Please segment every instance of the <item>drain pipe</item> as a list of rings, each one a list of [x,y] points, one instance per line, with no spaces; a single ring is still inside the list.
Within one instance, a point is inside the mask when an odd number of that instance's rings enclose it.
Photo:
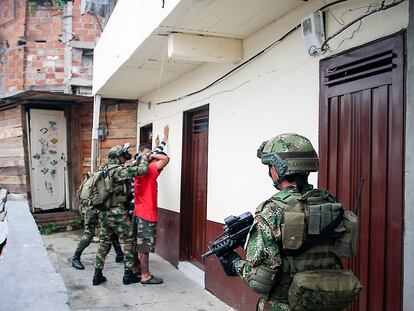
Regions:
[[[99,119],[100,113],[101,99],[101,95],[97,94],[95,94],[94,99],[93,115],[92,136],[91,157],[91,172],[94,172],[97,166],[98,145],[99,143],[98,137]]]

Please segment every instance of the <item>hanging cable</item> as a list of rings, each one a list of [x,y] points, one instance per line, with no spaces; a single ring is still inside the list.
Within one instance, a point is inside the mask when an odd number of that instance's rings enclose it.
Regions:
[[[406,0],[394,0],[393,2],[389,4],[385,4],[385,1],[382,1],[381,6],[377,8],[370,11],[369,11],[348,23],[326,39],[322,44],[320,48],[322,52],[326,51],[326,49],[328,42],[347,29],[351,26],[359,21],[361,21],[368,16],[378,12],[387,10],[404,2]]]
[[[172,99],[154,103],[150,103],[153,104],[158,105],[175,102],[202,92],[206,90],[227,78],[235,72],[242,68],[246,65],[259,57],[265,53],[283,40],[296,30],[302,25],[298,24],[278,39],[269,45],[259,52],[237,66],[222,76],[212,82],[206,86],[200,89],[182,96]],[[390,5],[384,5],[384,0],[380,7],[376,9],[366,13],[357,19],[346,25],[339,30],[334,34],[324,41],[321,48],[323,52],[322,47],[325,47],[330,40],[348,28],[353,24],[370,15],[383,10],[386,10],[399,4],[406,0],[394,0]],[[326,4],[316,11],[322,11],[332,6],[344,2],[351,0],[338,0],[333,2]]]
[[[158,102],[154,104],[158,105],[174,102],[199,93],[202,92],[228,77],[233,73],[252,61],[262,55],[278,43],[280,42],[293,32],[298,28],[300,27],[300,24],[290,30],[280,38],[276,41],[272,43],[264,49],[259,52],[237,66],[219,78],[209,84],[203,88],[193,92],[174,99]]]

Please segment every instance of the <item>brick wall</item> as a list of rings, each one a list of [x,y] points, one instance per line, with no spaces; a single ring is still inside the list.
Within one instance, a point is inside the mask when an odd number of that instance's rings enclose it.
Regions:
[[[60,41],[60,37],[62,33],[62,10],[58,8],[52,8],[39,6],[35,11],[28,14],[26,29],[26,35],[27,41],[26,48],[25,81],[25,88],[27,89],[31,86],[47,85],[51,86],[64,85],[64,46]]]
[[[65,47],[61,40],[64,33],[64,6],[39,6],[34,10],[28,10],[27,5],[27,0],[15,0],[17,7],[13,8],[13,0],[0,0],[0,61],[0,95],[10,95],[20,90],[32,88],[43,90],[64,90],[64,83],[72,81],[65,81]],[[103,23],[103,18],[88,14],[80,15],[81,0],[73,2],[73,12],[72,25],[73,41],[85,43],[96,43],[101,33],[100,27]],[[71,49],[71,66],[68,79],[77,79],[92,80],[92,59],[91,50],[75,47]]]
[[[75,40],[87,43],[96,43],[101,33],[100,27],[104,26],[102,17],[95,17],[94,15],[88,14],[81,15],[80,11],[81,1],[74,1],[73,18],[73,30],[75,38],[73,39]],[[75,78],[83,78],[92,80],[92,75],[93,71],[92,64],[92,57],[84,54],[85,50],[73,48],[72,77]]]
[[[26,12],[25,8],[26,4],[25,0],[15,0],[16,7],[13,7],[14,0],[0,0],[0,82],[0,95],[7,93],[13,93],[23,89],[24,81],[24,61],[25,51],[24,46],[19,45],[19,39],[24,36]]]

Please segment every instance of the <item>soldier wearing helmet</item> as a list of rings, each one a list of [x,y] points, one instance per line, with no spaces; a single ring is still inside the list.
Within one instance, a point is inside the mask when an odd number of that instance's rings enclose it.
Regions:
[[[148,166],[149,154],[144,154],[138,166],[134,165],[125,165],[126,161],[131,159],[131,155],[129,151],[130,144],[126,144],[123,146],[115,146],[110,149],[108,153],[108,162],[99,169],[108,169],[108,175],[110,180],[111,194],[109,198],[111,205],[108,211],[99,211],[100,233],[100,243],[95,260],[95,273],[93,279],[93,285],[98,285],[106,280],[102,273],[104,265],[105,259],[111,247],[111,237],[115,232],[124,243],[124,266],[125,272],[123,278],[123,284],[139,283],[140,278],[132,273],[133,259],[134,256],[133,251],[134,243],[132,226],[125,207],[129,194],[130,184],[130,180],[137,176],[145,175],[148,171]]]
[[[308,182],[309,173],[318,171],[318,157],[310,141],[301,135],[290,133],[276,136],[262,143],[257,152],[257,156],[261,159],[262,164],[268,166],[268,173],[274,185],[280,191],[261,204],[256,209],[254,221],[245,244],[246,260],[242,259],[236,252],[232,252],[220,258],[221,263],[227,275],[232,276],[240,276],[251,289],[262,296],[258,303],[258,310],[286,311],[291,310],[317,310],[309,308],[297,309],[289,305],[288,295],[294,273],[298,271],[318,269],[322,266],[328,269],[340,268],[339,259],[324,246],[319,246],[318,241],[316,247],[304,251],[299,257],[295,257],[288,252],[282,239],[286,236],[290,237],[289,243],[294,244],[293,248],[299,248],[300,244],[295,244],[295,238],[302,235],[305,230],[305,220],[295,217],[304,215],[304,213],[284,213],[288,211],[303,210],[309,200],[322,205],[324,202],[335,203],[334,197],[324,190],[315,189]],[[298,222],[288,225],[288,218]],[[290,236],[286,234],[287,230],[291,230],[295,233]],[[317,255],[313,250],[318,248]],[[302,261],[296,259],[300,257]]]

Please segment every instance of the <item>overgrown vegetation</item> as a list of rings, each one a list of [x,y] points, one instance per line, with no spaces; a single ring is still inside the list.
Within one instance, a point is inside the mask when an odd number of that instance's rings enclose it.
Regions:
[[[58,226],[53,223],[48,223],[47,225],[39,226],[39,230],[41,234],[50,234],[59,232],[83,229],[84,225],[84,221],[83,217],[78,218],[78,219],[67,225],[64,225]]]
[[[49,234],[64,231],[64,228],[56,225],[52,223],[50,223],[44,226],[39,227],[39,230],[41,234]]]
[[[38,6],[47,7],[60,7],[64,6],[67,2],[69,0],[28,0],[28,8],[29,12],[35,12]]]
[[[73,230],[82,229],[83,229],[84,225],[84,219],[85,218],[81,217],[80,218],[74,221],[73,222],[72,224]]]

